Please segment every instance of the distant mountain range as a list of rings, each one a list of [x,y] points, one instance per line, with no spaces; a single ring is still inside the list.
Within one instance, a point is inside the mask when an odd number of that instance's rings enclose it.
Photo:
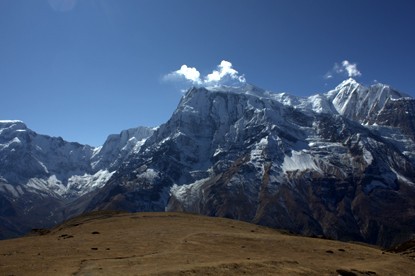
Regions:
[[[327,93],[302,98],[283,93],[272,93],[248,84],[238,87],[192,88],[184,95],[172,116],[166,123],[155,129],[143,127],[123,131],[118,135],[110,135],[102,147],[95,148],[36,133],[20,121],[0,121],[0,238],[6,238],[22,234],[33,228],[49,227],[65,219],[91,210],[118,209],[132,211],[183,211],[237,219],[308,235],[324,236],[332,239],[361,241],[388,247],[413,238],[415,229],[415,100],[387,85],[379,84],[366,87],[349,78]]]

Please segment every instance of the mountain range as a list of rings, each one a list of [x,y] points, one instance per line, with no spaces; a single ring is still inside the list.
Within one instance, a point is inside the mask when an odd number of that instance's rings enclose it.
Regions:
[[[237,87],[193,87],[186,92],[169,120],[157,128],[140,127],[123,131],[118,135],[110,135],[102,147],[95,148],[77,143],[69,143],[60,138],[37,134],[20,121],[0,121],[0,238],[6,238],[21,235],[33,228],[50,227],[66,219],[92,210],[161,211],[179,211],[242,220],[310,236],[320,236],[333,239],[360,241],[389,247],[413,238],[415,233],[415,99],[381,83],[366,87],[349,78],[328,92],[307,97],[298,97],[283,93],[273,93],[248,84]]]

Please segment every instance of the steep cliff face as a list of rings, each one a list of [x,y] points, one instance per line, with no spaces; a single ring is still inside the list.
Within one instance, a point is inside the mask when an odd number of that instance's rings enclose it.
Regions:
[[[400,129],[402,133],[406,135],[414,141],[415,141],[415,100],[411,98],[405,97],[406,98],[393,99],[389,99],[385,104],[383,109],[379,111],[379,112],[373,120],[373,123],[380,125],[389,126]]]
[[[406,95],[395,90],[389,86],[378,83],[370,87],[366,87],[360,84],[353,79],[348,79],[343,82],[334,89],[326,94],[333,104],[338,113],[352,120],[357,121],[362,123],[373,122],[376,117],[379,113],[384,108],[386,103],[391,100],[404,99]]]
[[[94,154],[91,159],[92,164],[92,168],[96,170],[103,170],[113,171],[117,169],[121,164],[127,160],[129,155],[139,152],[140,149],[145,140],[153,134],[154,129],[146,127],[139,127],[122,131],[119,135],[115,134],[108,136],[108,137],[103,146],[96,149]]]

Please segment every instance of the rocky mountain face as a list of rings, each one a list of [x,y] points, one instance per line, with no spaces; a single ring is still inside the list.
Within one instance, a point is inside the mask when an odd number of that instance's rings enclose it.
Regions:
[[[118,135],[110,135],[103,147],[95,148],[77,143],[66,142],[61,138],[51,137],[39,134],[29,129],[22,121],[0,121],[0,238],[12,236],[23,233],[30,228],[37,227],[51,226],[66,218],[65,211],[65,206],[82,195],[100,188],[109,180],[115,169],[116,165],[126,159],[128,155],[138,150],[144,139],[152,134],[152,129],[142,127],[125,131]],[[107,161],[111,159],[111,163]]]
[[[387,247],[409,239],[415,234],[415,184],[414,100],[386,85],[377,84],[366,88],[350,78],[327,93],[303,98],[269,92],[250,85],[240,87],[192,88],[184,96],[170,120],[154,131],[148,129],[123,131],[119,136],[110,136],[102,148],[96,149],[76,144],[65,144],[77,158],[69,159],[79,164],[77,172],[68,161],[69,174],[57,173],[59,166],[49,168],[33,150],[33,154],[50,172],[34,176],[44,179],[54,174],[65,189],[53,189],[53,185],[46,186],[45,191],[60,191],[43,197],[53,198],[50,204],[57,210],[48,217],[58,220],[87,211],[101,209],[122,209],[132,211],[183,211],[232,218],[284,229],[301,234],[323,236],[334,239],[363,241]],[[3,187],[14,186],[15,196],[6,187],[0,197],[1,210],[13,212],[15,203],[11,204],[10,198],[21,198],[18,187],[34,189],[25,179],[33,179],[34,174],[26,172],[27,178],[12,183],[3,171]],[[13,135],[0,143],[13,145]],[[10,213],[0,218],[17,217]],[[10,164],[5,154],[4,164]]]

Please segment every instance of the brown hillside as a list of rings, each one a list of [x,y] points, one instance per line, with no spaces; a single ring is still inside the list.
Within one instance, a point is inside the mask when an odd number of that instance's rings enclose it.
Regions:
[[[392,253],[387,253],[373,247],[362,245],[288,235],[271,229],[229,219],[205,217],[180,213],[131,213],[97,212],[73,219],[49,231],[36,231],[40,235],[0,241],[0,275],[186,275],[310,275],[415,275],[415,262],[408,258]]]

